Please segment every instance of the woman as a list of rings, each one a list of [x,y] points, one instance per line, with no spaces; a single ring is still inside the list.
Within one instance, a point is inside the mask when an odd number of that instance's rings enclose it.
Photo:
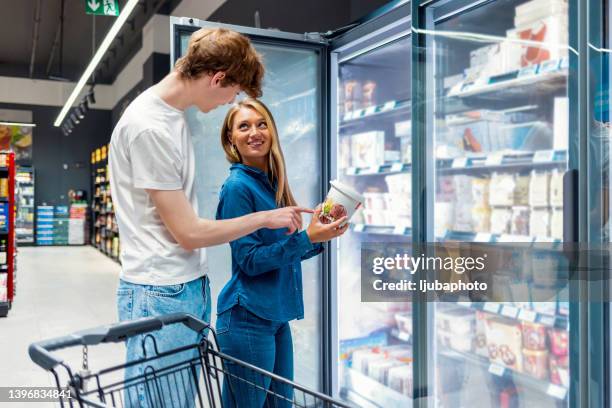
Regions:
[[[303,318],[304,309],[302,292],[301,261],[323,252],[322,243],[343,234],[348,227],[339,228],[346,217],[327,225],[319,221],[319,210],[317,208],[307,229],[289,236],[282,230],[263,229],[230,243],[232,255],[232,276],[219,295],[217,310],[218,314],[216,329],[219,345],[222,352],[288,379],[293,379],[293,347],[289,321]],[[271,114],[263,103],[254,99],[247,99],[233,106],[226,116],[221,133],[221,142],[231,166],[229,176],[222,187],[216,219],[229,219],[257,211],[296,205],[288,182],[276,127]],[[228,365],[229,372],[236,376],[231,382],[232,392],[228,392],[226,380],[223,393],[224,407],[262,407],[267,398],[270,406],[285,406],[289,402],[272,396],[272,392],[292,400],[291,390],[278,383],[273,384],[252,372],[246,372],[233,365]],[[260,386],[263,390],[239,381],[238,376]],[[295,224],[301,229],[301,218]]]

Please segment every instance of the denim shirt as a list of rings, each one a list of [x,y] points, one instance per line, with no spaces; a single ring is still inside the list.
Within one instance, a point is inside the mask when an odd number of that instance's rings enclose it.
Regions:
[[[239,304],[261,318],[274,321],[287,321],[304,318],[301,261],[317,255],[323,250],[322,244],[312,244],[305,231],[295,233],[290,236],[286,235],[287,229],[271,229],[263,228],[230,243],[232,259],[232,276],[219,295],[216,313],[220,314]],[[264,171],[242,164],[233,164],[230,169],[230,175],[222,186],[216,219],[229,219],[260,211],[276,209],[275,190]]]

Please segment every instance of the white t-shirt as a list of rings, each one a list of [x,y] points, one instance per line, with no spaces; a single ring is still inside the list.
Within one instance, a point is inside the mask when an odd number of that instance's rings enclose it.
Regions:
[[[145,189],[166,190],[183,190],[197,215],[198,209],[197,198],[194,183],[195,174],[194,151],[184,112],[169,105],[158,96],[153,89],[149,88],[135,99],[127,108],[113,131],[110,144],[109,162],[111,193],[121,241],[122,279],[131,283],[153,285],[168,285],[188,282],[207,274],[206,253],[204,249],[188,251],[180,246],[163,223],[153,203]]]

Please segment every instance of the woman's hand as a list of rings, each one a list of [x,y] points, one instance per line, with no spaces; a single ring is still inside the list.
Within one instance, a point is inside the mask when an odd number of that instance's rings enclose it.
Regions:
[[[325,242],[342,235],[347,231],[349,224],[346,216],[329,224],[324,224],[318,219],[321,212],[321,206],[319,205],[314,211],[311,222],[306,230],[306,232],[312,244],[316,243]],[[345,226],[339,226],[345,222]]]

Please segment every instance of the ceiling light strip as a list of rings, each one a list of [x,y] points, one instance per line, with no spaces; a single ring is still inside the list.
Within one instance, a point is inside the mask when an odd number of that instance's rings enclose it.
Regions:
[[[0,125],[9,126],[29,127],[36,127],[36,124],[32,123],[13,122],[10,122],[0,121]]]
[[[54,127],[59,127],[83,88],[93,73],[95,69],[110,46],[121,28],[124,24],[140,0],[128,0],[128,1],[123,10],[115,21],[79,80],[76,86],[72,92],[54,123]]]

